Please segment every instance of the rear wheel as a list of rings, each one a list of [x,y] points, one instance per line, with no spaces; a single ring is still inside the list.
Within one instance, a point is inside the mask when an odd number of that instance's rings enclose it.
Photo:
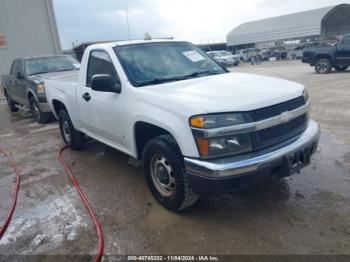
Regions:
[[[341,71],[346,71],[348,67],[349,66],[334,66],[334,68],[338,71],[343,72]]]
[[[39,104],[33,96],[32,95],[29,99],[30,104],[30,108],[32,112],[33,116],[33,117],[37,123],[41,124],[48,123],[51,119],[51,114],[49,113],[43,113],[40,109]]]
[[[197,201],[198,197],[191,189],[184,166],[181,152],[176,142],[171,135],[162,135],[152,139],[147,143],[143,152],[143,162],[145,177],[148,186],[153,195],[158,202],[171,211],[181,211],[191,206]]]
[[[7,102],[9,108],[11,112],[17,112],[19,110],[16,106],[15,102],[13,101],[7,92],[8,91],[5,91],[5,95]]]
[[[315,69],[316,73],[321,74],[327,74],[331,72],[332,66],[331,62],[330,60],[326,58],[322,58],[322,59],[317,60],[315,64]]]
[[[59,113],[59,124],[62,137],[67,146],[68,146],[74,150],[76,150],[81,149],[84,143],[84,141],[85,135],[74,128],[74,127],[70,118],[68,114],[65,110],[61,110]]]

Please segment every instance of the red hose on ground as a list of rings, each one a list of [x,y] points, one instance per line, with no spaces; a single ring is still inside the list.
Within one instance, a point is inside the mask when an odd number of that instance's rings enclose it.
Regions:
[[[1,239],[7,228],[10,222],[16,206],[17,201],[17,197],[19,189],[20,179],[20,174],[19,170],[18,170],[15,162],[5,150],[0,146],[0,152],[2,152],[6,157],[11,165],[12,169],[15,171],[16,177],[16,181],[15,188],[13,192],[12,203],[4,222],[1,226],[0,229],[0,239]]]
[[[60,150],[59,156],[59,160],[63,166],[66,172],[70,178],[77,191],[88,211],[95,225],[99,241],[98,248],[98,254],[95,261],[100,262],[102,258],[103,254],[104,246],[104,240],[102,231],[101,226],[93,210],[86,197],[80,188],[78,183],[77,181],[72,174],[71,170],[70,169],[65,161],[63,153],[68,147],[66,146]]]

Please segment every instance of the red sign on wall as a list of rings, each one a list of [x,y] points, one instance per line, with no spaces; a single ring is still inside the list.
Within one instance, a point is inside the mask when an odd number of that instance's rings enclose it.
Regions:
[[[2,33],[0,33],[0,48],[6,48],[6,39],[4,34]]]

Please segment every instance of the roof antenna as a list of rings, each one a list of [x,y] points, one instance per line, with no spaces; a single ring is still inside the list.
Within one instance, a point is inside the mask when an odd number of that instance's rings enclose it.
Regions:
[[[126,5],[125,7],[126,17],[128,32],[129,42],[131,42],[130,29],[129,21],[128,14],[128,10]]]

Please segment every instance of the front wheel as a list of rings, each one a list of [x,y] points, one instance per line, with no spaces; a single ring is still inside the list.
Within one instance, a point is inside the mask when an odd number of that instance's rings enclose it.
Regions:
[[[332,66],[330,59],[324,58],[316,61],[315,65],[315,69],[316,73],[321,74],[327,74],[331,72]]]
[[[16,106],[15,102],[14,102],[6,91],[5,90],[5,95],[9,109],[12,112],[17,112],[19,110]]]
[[[181,211],[193,205],[198,199],[198,195],[192,191],[184,167],[182,154],[174,138],[170,135],[161,135],[152,139],[147,143],[143,152],[143,164],[146,182],[155,199],[166,208],[172,211]]]
[[[348,66],[334,66],[334,68],[338,71],[342,72],[347,70]]]
[[[61,110],[59,113],[59,125],[62,137],[66,145],[70,147],[70,148],[74,150],[78,150],[82,148],[84,141],[85,137],[84,134],[75,129],[69,115],[65,110]]]
[[[51,116],[50,113],[46,113],[42,112],[39,106],[39,104],[36,99],[32,96],[31,96],[29,100],[30,104],[30,108],[32,112],[33,116],[33,117],[37,123],[42,124],[47,123],[51,120]]]

